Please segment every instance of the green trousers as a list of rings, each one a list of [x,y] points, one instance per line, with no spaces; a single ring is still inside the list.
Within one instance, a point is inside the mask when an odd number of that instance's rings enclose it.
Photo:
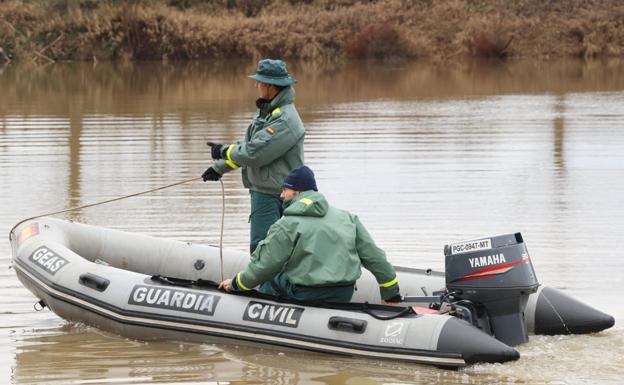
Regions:
[[[293,284],[285,277],[283,273],[279,273],[270,281],[265,282],[258,287],[258,291],[265,294],[302,301],[308,301],[312,302],[316,301],[331,302],[350,302],[352,296],[354,292],[354,285],[335,287],[314,287],[302,286]]]
[[[251,205],[251,213],[249,218],[250,226],[250,253],[253,253],[259,242],[265,238],[270,227],[272,225],[281,218],[283,210],[282,207],[282,202],[278,196],[254,191],[250,191]]]

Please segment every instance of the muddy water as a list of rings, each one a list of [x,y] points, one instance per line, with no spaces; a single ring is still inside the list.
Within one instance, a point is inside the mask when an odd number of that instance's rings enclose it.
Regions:
[[[10,246],[6,237],[0,245],[0,378],[11,384],[232,383],[322,384],[438,383],[617,384],[624,375],[624,330],[618,322],[623,316],[624,260],[620,246],[624,230],[624,63],[618,61],[585,63],[573,62],[442,65],[357,63],[327,68],[301,65],[291,68],[299,80],[297,87],[298,106],[307,129],[306,161],[317,173],[319,187],[333,204],[357,213],[394,264],[443,269],[443,244],[472,237],[522,231],[541,283],[559,288],[617,317],[615,328],[596,335],[536,337],[520,348],[522,360],[506,365],[479,365],[455,372],[415,365],[235,345],[198,345],[168,341],[147,343],[123,338],[86,325],[68,323],[48,311],[34,312],[35,298],[21,286],[10,266]],[[254,89],[245,77],[254,67],[250,63],[223,66],[210,63],[109,65],[62,64],[46,67],[5,67],[0,74],[0,232],[6,235],[15,222],[29,216],[116,197],[199,176],[209,164],[206,140],[229,142],[241,135],[253,111]],[[196,182],[148,195],[67,214],[63,217],[92,224],[193,242],[217,243],[221,202],[219,184]],[[244,250],[247,246],[249,197],[236,173],[225,177],[226,200],[225,247]]]

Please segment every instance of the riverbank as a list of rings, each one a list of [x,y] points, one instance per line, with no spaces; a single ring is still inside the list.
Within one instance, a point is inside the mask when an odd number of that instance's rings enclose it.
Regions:
[[[62,60],[180,60],[276,57],[323,62],[355,58],[399,59],[408,58],[427,58],[437,60],[453,60],[465,57],[498,57],[539,58],[624,56],[624,3],[618,0],[571,0],[563,2],[483,0],[414,1],[400,0],[359,1],[349,0],[181,0],[106,1],[84,0],[24,1],[0,1],[0,46],[12,60],[43,62]]]

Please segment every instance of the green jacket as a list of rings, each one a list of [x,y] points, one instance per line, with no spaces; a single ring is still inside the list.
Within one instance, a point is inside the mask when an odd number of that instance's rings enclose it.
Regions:
[[[361,276],[361,264],[374,274],[379,285],[382,298],[388,299],[400,293],[394,268],[386,259],[384,251],[377,247],[368,232],[356,216],[345,211],[330,206],[322,194],[309,190],[294,198],[284,212],[284,216],[271,227],[267,238],[260,242],[247,267],[235,277],[233,285],[235,289],[249,290],[265,281],[271,280],[277,273],[282,272],[292,284],[307,286],[335,286],[352,284]]]
[[[224,146],[224,159],[216,160],[212,168],[222,175],[232,170],[242,167],[242,177],[244,186],[249,189],[258,192],[276,195],[280,194],[283,180],[291,170],[300,166],[304,163],[304,155],[303,146],[305,130],[302,122],[294,105],[294,90],[291,86],[280,91],[264,109],[258,109],[252,122],[246,130],[245,138],[240,140],[233,144]]]

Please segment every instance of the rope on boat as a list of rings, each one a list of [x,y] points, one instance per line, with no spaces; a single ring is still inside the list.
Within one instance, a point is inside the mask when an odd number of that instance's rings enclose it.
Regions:
[[[201,176],[189,179],[162,186],[148,190],[119,197],[85,205],[77,206],[66,209],[53,212],[41,214],[24,219],[16,224],[10,231],[9,235],[9,239],[12,240],[13,233],[16,228],[23,223],[28,221],[42,217],[55,215],[72,211],[88,208],[125,199],[150,193],[176,186],[199,180],[201,179]],[[219,247],[220,251],[220,259],[221,281],[223,281],[224,274],[223,273],[223,238],[225,207],[225,193],[223,181],[219,179],[221,184],[222,200],[222,206]]]
[[[225,204],[225,196],[224,185],[222,179],[219,179],[221,185],[222,199],[222,211],[221,215],[220,238],[219,244],[220,258],[220,272],[221,282],[225,281],[224,280],[224,274],[223,251],[223,236],[224,226]]]

